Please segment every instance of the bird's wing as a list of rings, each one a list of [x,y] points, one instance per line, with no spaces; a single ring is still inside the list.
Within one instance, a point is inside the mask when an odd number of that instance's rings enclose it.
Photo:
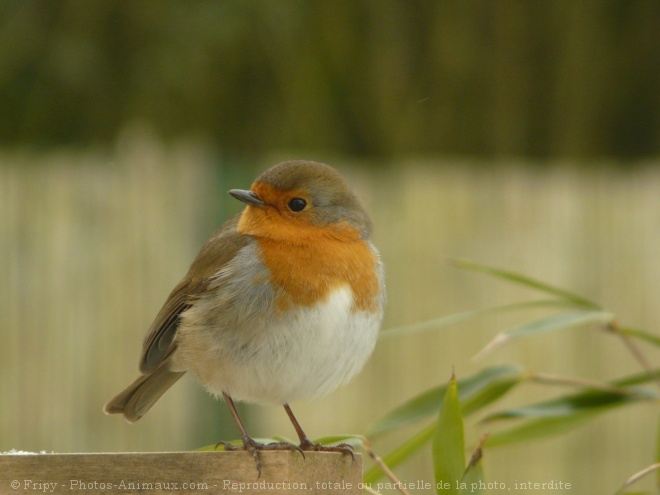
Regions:
[[[193,262],[187,274],[174,289],[169,296],[150,327],[144,340],[142,357],[140,363],[140,370],[143,374],[155,371],[172,353],[176,347],[174,340],[178,327],[180,315],[194,304],[197,297],[205,292],[212,280],[219,270],[235,256],[237,252],[249,242],[250,238],[236,231],[238,216],[228,221],[214,233]]]

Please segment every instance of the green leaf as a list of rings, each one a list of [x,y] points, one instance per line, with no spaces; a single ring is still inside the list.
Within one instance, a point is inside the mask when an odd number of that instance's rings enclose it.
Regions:
[[[645,371],[609,382],[612,386],[617,387],[629,387],[637,385],[642,385],[650,382],[660,375],[660,369],[656,369],[651,373]]]
[[[468,466],[467,470],[461,482],[465,487],[460,490],[461,495],[473,495],[486,494],[485,490],[486,486],[484,482],[484,476],[481,461],[472,466]]]
[[[493,447],[530,441],[549,436],[555,436],[574,429],[582,425],[604,411],[602,410],[595,411],[578,413],[571,416],[556,418],[558,417],[554,417],[527,421],[523,424],[500,432],[491,433],[485,443],[486,446]]]
[[[478,263],[463,259],[454,259],[453,263],[459,267],[488,274],[501,279],[507,280],[511,282],[538,290],[558,297],[571,302],[577,305],[600,310],[600,306],[596,303],[576,294],[547,284],[517,273],[483,264]]]
[[[562,397],[552,400],[498,412],[490,415],[482,421],[489,422],[499,420],[517,418],[557,418],[569,416],[584,411],[614,407],[644,400],[658,399],[654,393],[649,390],[638,389],[619,393],[604,391],[593,391]]]
[[[447,316],[419,323],[384,330],[380,332],[379,337],[381,340],[393,337],[398,337],[436,329],[440,327],[452,325],[464,321],[481,316],[491,314],[531,308],[564,307],[575,307],[574,303],[570,301],[553,299],[546,300],[537,300],[521,302],[494,307],[452,314]]]
[[[565,312],[541,318],[514,328],[505,332],[510,338],[515,338],[557,330],[569,329],[588,325],[604,323],[611,321],[614,315],[610,313],[601,311],[578,310],[578,311]]]
[[[566,330],[582,327],[589,325],[608,323],[614,318],[613,314],[601,311],[583,310],[564,312],[537,319],[501,333],[499,334],[480,351],[475,358],[480,358],[489,353],[497,347],[516,339],[553,331]]]
[[[654,345],[660,347],[660,336],[655,335],[645,331],[637,329],[622,327],[623,328],[618,328],[618,332],[646,342]]]
[[[458,382],[458,389],[459,397],[462,401],[462,408],[463,414],[470,414],[494,401],[523,379],[525,375],[520,367],[508,365],[503,365],[484,369],[473,375]],[[392,411],[372,426],[366,436],[370,438],[436,414],[441,406],[447,387],[442,385],[420,395]],[[408,459],[424,446],[434,436],[436,424],[432,423],[410,439],[397,447],[382,459],[392,469]],[[383,474],[378,467],[374,465],[364,477],[365,481],[373,482],[380,478]]]
[[[453,375],[447,387],[437,423],[437,427],[433,438],[432,453],[437,493],[450,494],[457,494],[461,492],[456,485],[462,478],[466,467],[463,422],[456,380]],[[440,489],[439,484],[450,482],[450,490]]]
[[[336,445],[342,443],[350,445],[351,447],[363,449],[365,442],[365,437],[361,435],[355,434],[339,434],[335,435],[332,435],[319,438],[314,440],[313,443],[317,444],[326,445]]]
[[[419,450],[433,437],[437,425],[434,423],[425,428],[405,442],[393,450],[383,458],[383,461],[391,470],[408,459]],[[364,476],[364,483],[373,483],[384,475],[378,466],[373,466]]]
[[[650,389],[631,387],[623,388],[623,384],[634,384],[639,380],[649,381],[651,377],[647,374],[637,374],[630,377],[614,381],[609,384],[613,390],[602,390],[590,389],[579,393],[563,396],[550,400],[493,413],[482,420],[484,422],[490,422],[498,420],[517,418],[527,419],[532,418],[560,418],[587,411],[619,406],[646,400],[660,400],[660,394]]]
[[[551,400],[510,409],[489,415],[482,421],[489,422],[515,418],[525,420],[522,424],[503,431],[491,433],[485,444],[492,447],[533,440],[542,437],[557,435],[574,429],[591,420],[600,414],[613,408],[644,401],[660,399],[660,395],[650,389],[636,388],[630,387],[653,380],[649,373],[641,373],[610,382],[611,387],[629,387],[618,392],[609,390],[598,390],[590,389],[580,393],[564,396]]]
[[[511,366],[497,366],[499,367],[488,368],[477,373],[472,378],[459,383],[459,398],[461,399],[462,415],[467,416],[489,405],[497,400],[508,392],[514,387],[526,379],[526,376],[521,367]]]
[[[508,365],[503,365],[484,369],[473,375],[458,382],[458,388],[459,398],[462,402],[462,411],[464,415],[470,414],[494,401],[523,380],[525,375],[520,367]],[[366,436],[370,438],[436,414],[441,406],[447,387],[442,385],[420,395],[392,411],[372,426]],[[422,430],[412,438],[397,447],[382,459],[391,469],[407,460],[425,445],[434,436],[436,424],[433,423]],[[365,481],[374,482],[384,474],[375,466],[369,470],[365,476]]]
[[[461,494],[475,493],[480,494],[484,494],[487,486],[484,482],[484,476],[481,462],[483,455],[483,445],[488,435],[487,434],[482,436],[472,453],[471,457],[464,474],[461,483]]]
[[[459,397],[462,403],[464,415],[470,414],[495,401],[524,379],[524,374],[520,366],[502,365],[483,369],[471,376],[463,379],[458,382]],[[411,399],[387,414],[371,426],[365,435],[371,438],[412,423],[436,415],[446,392],[446,386],[442,385],[429,390]]]
[[[205,446],[194,449],[194,451],[201,451],[199,452],[208,451],[224,451],[225,449],[224,445],[220,444],[213,444]],[[233,440],[231,441],[227,441],[229,444],[238,446],[242,445],[242,441],[240,440]]]

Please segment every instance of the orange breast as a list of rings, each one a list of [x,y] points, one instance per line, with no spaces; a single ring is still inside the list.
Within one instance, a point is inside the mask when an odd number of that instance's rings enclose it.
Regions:
[[[283,311],[294,305],[310,306],[325,300],[334,289],[348,285],[354,294],[354,310],[376,311],[380,285],[376,269],[378,261],[369,244],[360,238],[358,230],[343,222],[327,227],[320,227],[304,222],[295,222],[283,218],[275,212],[260,210],[250,206],[243,213],[238,225],[238,231],[256,236],[264,261],[270,271],[270,282],[277,290],[277,307]]]

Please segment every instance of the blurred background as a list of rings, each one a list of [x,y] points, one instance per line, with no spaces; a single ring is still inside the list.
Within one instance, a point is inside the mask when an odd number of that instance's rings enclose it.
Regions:
[[[312,159],[332,164],[349,178],[376,223],[375,240],[386,264],[389,299],[385,329],[455,313],[533,298],[535,294],[451,266],[448,259],[462,257],[519,271],[597,300],[631,326],[656,331],[660,326],[660,78],[660,3],[654,0],[455,1],[79,0],[3,0],[0,4],[0,366],[0,449],[67,452],[186,450],[239,436],[220,402],[211,399],[192,379],[183,379],[136,425],[101,414],[102,405],[135,377],[144,331],[211,231],[242,207],[225,194],[229,188],[247,188],[257,173],[283,159]],[[615,339],[592,329],[543,337],[503,348],[480,363],[470,359],[496,334],[530,315],[506,314],[382,343],[357,380],[322,400],[292,405],[309,436],[359,432],[402,401],[448,380],[453,368],[460,379],[487,364],[514,362],[538,371],[605,381],[639,369]],[[609,413],[573,434],[533,444],[486,450],[486,479],[499,482],[559,480],[572,483],[575,493],[610,493],[654,459],[657,414],[647,406]],[[242,409],[253,436],[294,435],[282,408],[251,406]],[[430,449],[396,473],[403,479],[432,481]],[[527,385],[499,405],[519,404],[560,392]],[[471,423],[467,435],[471,445],[486,430]],[[392,444],[386,440],[375,445],[382,455]]]

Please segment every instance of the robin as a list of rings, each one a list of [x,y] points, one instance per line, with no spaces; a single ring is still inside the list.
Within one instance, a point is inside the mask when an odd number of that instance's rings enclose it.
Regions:
[[[261,474],[258,451],[274,449],[352,452],[344,445],[329,447],[311,443],[289,407],[289,402],[326,395],[355,376],[363,367],[374,348],[382,318],[385,299],[383,268],[376,247],[369,241],[372,223],[345,179],[332,166],[310,161],[288,161],[269,168],[254,181],[250,190],[230,189],[229,194],[247,205],[243,211],[220,227],[205,244],[182,281],[174,288],[149,329],[143,345],[139,377],[103,407],[107,414],[122,413],[130,423],[139,420],[171,385],[189,371],[214,395],[223,397],[240,431],[244,449],[251,453]],[[300,440],[299,447],[285,443],[259,444],[248,435],[233,401],[282,404]]]

